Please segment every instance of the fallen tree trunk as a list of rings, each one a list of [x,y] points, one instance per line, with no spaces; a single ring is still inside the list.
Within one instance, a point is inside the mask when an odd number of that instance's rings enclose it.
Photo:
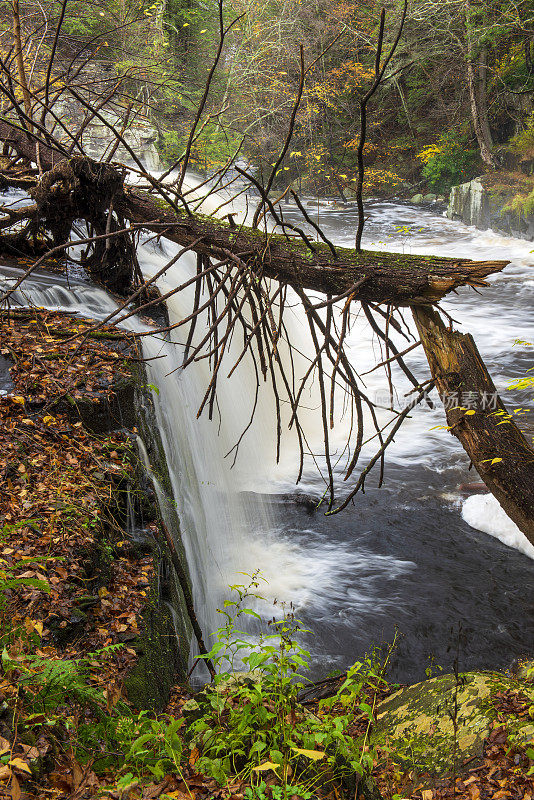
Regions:
[[[125,171],[107,164],[102,164],[85,156],[64,157],[59,150],[42,141],[39,137],[4,120],[0,120],[0,139],[20,156],[46,170],[29,193],[38,200],[38,207],[19,212],[21,218],[26,214],[34,219],[41,213],[48,228],[53,230],[55,241],[66,240],[65,232],[75,218],[84,218],[85,205],[87,218],[94,222],[96,204],[99,219],[106,221],[106,207],[125,220],[142,225],[183,246],[195,243],[194,250],[203,255],[232,260],[241,267],[245,266],[259,277],[265,276],[296,288],[334,296],[342,295],[373,303],[384,303],[400,306],[435,303],[448,293],[463,285],[481,286],[488,275],[502,270],[508,261],[478,261],[337,248],[337,259],[325,243],[313,243],[311,250],[301,238],[291,239],[285,235],[268,233],[242,226],[236,227],[215,218],[178,212],[161,198],[123,186]],[[112,291],[120,291],[118,276],[112,271]],[[119,277],[124,280],[124,259],[119,257]],[[8,185],[11,175],[4,171],[2,176]],[[92,275],[105,284],[105,274]],[[1,222],[7,228],[10,223],[8,214]]]
[[[413,314],[434,379],[444,404],[450,432],[458,438],[483,481],[507,514],[534,545],[534,450],[508,412],[497,391],[471,335],[453,331],[446,327],[436,309],[418,307],[413,309]]]
[[[289,241],[285,235],[261,232],[243,226],[234,228],[216,219],[197,215],[178,214],[162,207],[162,203],[150,196],[134,190],[127,190],[116,206],[123,216],[146,227],[183,246],[199,240],[194,249],[202,254],[225,258],[232,255],[260,276],[265,276],[296,288],[334,296],[349,295],[354,286],[353,299],[400,306],[435,303],[449,292],[463,285],[481,286],[488,275],[502,270],[510,262],[504,261],[479,261],[372,251],[357,251],[346,248],[337,248],[338,258],[334,258],[328,246],[322,243],[314,243],[315,251],[310,251],[300,239]]]
[[[202,255],[235,264],[236,270],[256,278],[267,277],[296,289],[300,295],[303,290],[370,303],[411,306],[434,378],[445,400],[459,392],[474,392],[479,402],[473,413],[459,408],[461,401],[446,410],[450,428],[464,446],[481,477],[519,528],[534,542],[534,452],[507,413],[471,337],[449,331],[431,305],[462,285],[482,286],[486,277],[505,268],[507,261],[477,261],[335,248],[335,254],[328,245],[291,239],[287,236],[229,224],[216,219],[177,210],[161,198],[123,185],[124,174],[120,169],[79,156],[61,160],[59,151],[42,142],[37,146],[33,135],[0,120],[0,138],[25,159],[48,169],[30,191],[37,204],[27,210],[6,211],[0,225],[20,224],[25,214],[52,230],[55,240],[67,240],[67,229],[73,219],[86,218],[99,230],[112,233],[112,213],[138,227],[143,227]],[[119,242],[117,255],[106,245],[105,258],[93,257],[96,276],[106,285],[106,275],[99,272],[107,258],[114,270],[108,281],[115,291],[126,290],[133,274],[123,272],[129,253]],[[496,408],[482,408],[482,398],[496,397]],[[4,179],[9,184],[10,174],[4,171]]]

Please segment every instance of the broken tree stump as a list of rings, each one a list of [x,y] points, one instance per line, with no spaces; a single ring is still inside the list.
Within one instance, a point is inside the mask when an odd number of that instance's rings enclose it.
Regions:
[[[448,328],[434,308],[417,306],[412,311],[434,380],[444,403],[449,429],[458,438],[481,478],[507,514],[534,545],[534,449],[512,418],[498,394],[472,336]]]

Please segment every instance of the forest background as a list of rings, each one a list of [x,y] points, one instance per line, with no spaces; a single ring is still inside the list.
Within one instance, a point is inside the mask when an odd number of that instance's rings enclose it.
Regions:
[[[490,168],[517,175],[519,192],[528,212],[532,189],[520,179],[534,170],[534,4],[529,1],[414,0],[410,3],[403,34],[380,92],[374,98],[365,147],[365,194],[408,196],[415,188],[440,194]],[[339,0],[305,3],[300,0],[229,0],[224,6],[225,23],[236,20],[227,35],[193,147],[190,163],[202,172],[213,172],[229,159],[252,165],[258,178],[269,173],[287,129],[287,122],[296,98],[300,75],[299,46],[303,44],[305,64],[317,61],[307,75],[291,147],[276,176],[280,187],[350,200],[356,185],[360,98],[372,81],[380,6],[372,0]],[[116,111],[131,122],[138,116],[148,118],[157,131],[157,147],[163,162],[173,162],[182,153],[205,86],[206,78],[219,44],[218,10],[214,0],[167,0],[153,3],[133,0],[67,3],[60,47],[64,59],[68,58],[70,38],[73,49],[84,41],[92,57],[87,68],[86,90],[95,84],[94,101],[102,97],[102,82],[115,90]],[[29,2],[24,4],[22,20],[30,90],[38,91],[45,76],[40,74],[40,42],[53,34],[45,30],[60,13],[61,3],[51,3],[49,9]],[[11,3],[3,3],[6,24],[2,45],[6,62],[15,57],[11,44]],[[394,36],[401,10],[400,3],[386,2],[386,38]]]

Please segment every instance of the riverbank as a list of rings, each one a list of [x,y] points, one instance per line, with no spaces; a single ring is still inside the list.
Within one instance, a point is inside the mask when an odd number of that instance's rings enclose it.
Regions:
[[[172,615],[161,603],[163,555],[154,545],[154,533],[157,526],[157,507],[139,464],[135,443],[134,395],[139,363],[136,344],[128,334],[106,325],[93,332],[93,322],[72,315],[40,309],[16,309],[1,312],[0,474],[3,478],[0,500],[2,571],[0,575],[0,625],[4,650],[2,692],[4,704],[0,717],[3,754],[0,776],[4,790],[14,797],[39,796],[42,790],[66,797],[81,787],[78,760],[84,757],[72,750],[72,735],[77,739],[84,714],[96,725],[102,713],[110,713],[118,703],[133,709],[161,707],[168,701],[170,687],[183,678],[189,643],[183,643],[185,655],[181,658]],[[131,528],[136,505],[144,522]]]

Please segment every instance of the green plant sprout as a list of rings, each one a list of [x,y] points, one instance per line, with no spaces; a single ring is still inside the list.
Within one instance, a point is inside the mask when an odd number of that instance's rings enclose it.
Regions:
[[[216,643],[207,655],[218,668],[234,669],[238,660],[249,671],[238,673],[220,672],[213,683],[196,696],[191,715],[194,719],[184,733],[190,747],[199,754],[195,767],[224,785],[232,774],[252,783],[247,800],[263,800],[266,774],[274,775],[279,786],[278,794],[285,799],[292,793],[306,798],[318,785],[325,785],[371,771],[376,754],[369,742],[369,733],[374,714],[374,700],[370,704],[366,698],[384,685],[383,667],[378,668],[372,656],[353,665],[333,697],[320,701],[318,714],[312,713],[298,702],[298,694],[309,680],[302,674],[308,669],[310,655],[297,640],[297,634],[306,633],[292,611],[285,609],[281,619],[271,619],[268,624],[269,633],[262,632],[255,640],[235,626],[244,614],[260,619],[256,612],[244,605],[248,599],[264,599],[257,591],[261,578],[257,572],[250,576],[250,583],[231,587],[236,597],[226,601],[223,611],[224,625],[218,629]],[[356,717],[366,722],[366,734],[356,741],[347,732]]]

